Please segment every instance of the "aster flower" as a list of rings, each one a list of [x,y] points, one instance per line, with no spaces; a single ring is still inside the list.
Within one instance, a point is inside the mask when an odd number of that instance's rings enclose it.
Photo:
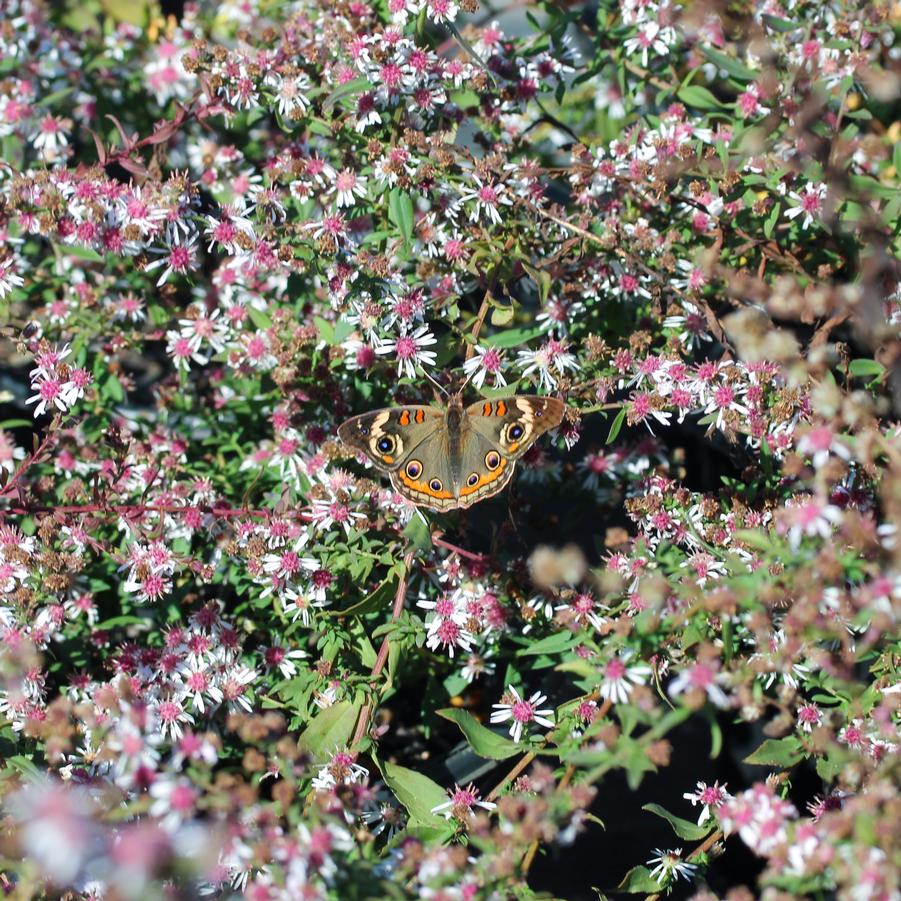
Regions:
[[[786,218],[792,220],[802,215],[801,229],[805,230],[812,224],[821,218],[823,202],[827,192],[827,186],[822,183],[812,183],[805,186],[801,192],[790,191],[787,196],[794,204],[786,209],[785,214]]]
[[[196,268],[197,241],[193,238],[187,241],[174,241],[166,246],[158,248],[150,248],[149,252],[158,256],[158,259],[152,261],[146,265],[145,271],[149,272],[162,267],[163,271],[156,284],[160,286],[166,282],[171,275],[184,275]]]
[[[466,376],[471,378],[473,385],[481,390],[487,378],[491,377],[494,381],[494,388],[505,386],[507,382],[503,374],[504,363],[502,352],[494,348],[477,345],[473,356],[464,362],[463,369]]]
[[[644,685],[651,674],[651,668],[646,664],[640,662],[632,665],[627,665],[631,655],[627,653],[610,659],[604,667],[604,677],[599,688],[599,692],[602,697],[616,703],[627,703],[630,695],[635,685]]]
[[[432,808],[431,813],[440,813],[447,819],[455,819],[464,824],[468,821],[475,807],[489,811],[496,808],[496,804],[481,800],[478,791],[471,782],[465,789],[456,784],[453,790],[449,791],[449,800]]]
[[[307,95],[312,86],[308,77],[302,73],[283,75],[279,73],[269,73],[265,79],[265,83],[275,96],[277,108],[280,114],[288,120],[301,118],[310,106],[310,101]]]
[[[15,289],[24,285],[24,279],[17,271],[25,268],[22,262],[15,257],[8,256],[4,259],[0,260],[0,300]]]
[[[512,721],[509,733],[515,742],[519,742],[526,727],[533,722],[550,729],[555,725],[552,718],[555,712],[551,709],[537,709],[547,700],[547,696],[539,692],[534,692],[527,701],[522,698],[514,686],[509,686],[504,697],[510,699],[492,705],[494,710],[490,718],[490,723],[497,724]]]
[[[402,334],[395,339],[382,341],[376,349],[376,354],[383,355],[392,353],[396,355],[399,377],[405,376],[409,378],[415,378],[416,369],[425,365],[434,366],[438,360],[435,352],[423,349],[437,343],[437,338],[429,331],[428,326],[423,325],[411,334]]]
[[[682,848],[665,851],[655,848],[653,857],[646,862],[648,866],[654,865],[649,873],[661,886],[665,885],[673,879],[684,878],[688,880],[692,879],[698,866],[684,861]]]
[[[360,199],[365,199],[367,192],[367,179],[347,168],[334,174],[328,192],[335,194],[336,204],[339,208],[352,206]]]
[[[733,797],[727,792],[725,784],[721,787],[717,780],[711,786],[699,780],[696,792],[688,792],[683,794],[683,798],[690,801],[694,807],[700,804],[702,808],[698,820],[698,826],[703,825],[711,816],[713,812]]]
[[[500,212],[499,206],[512,205],[513,201],[506,188],[502,183],[494,183],[484,184],[478,176],[473,176],[476,187],[465,192],[460,196],[462,201],[475,201],[469,217],[471,222],[477,222],[484,216],[489,222],[499,225],[503,222]]]
[[[676,697],[687,691],[702,691],[715,706],[725,708],[729,706],[729,699],[720,686],[728,678],[726,674],[718,672],[711,664],[698,662],[684,669],[669,685],[668,694],[672,697]]]

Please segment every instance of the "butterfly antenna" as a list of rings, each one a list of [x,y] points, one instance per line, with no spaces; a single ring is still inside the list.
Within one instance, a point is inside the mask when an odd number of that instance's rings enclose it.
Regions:
[[[469,383],[475,374],[477,370],[474,368],[466,377],[461,385],[460,384],[459,392],[462,392]]]
[[[436,380],[422,367],[420,367],[422,372],[426,377],[430,381],[438,388],[441,393],[445,398],[449,397],[447,390]]]

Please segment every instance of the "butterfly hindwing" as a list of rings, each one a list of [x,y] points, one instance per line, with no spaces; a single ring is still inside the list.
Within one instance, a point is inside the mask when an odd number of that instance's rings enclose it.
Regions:
[[[448,510],[459,506],[448,453],[446,435],[440,430],[429,437],[410,453],[399,468],[389,474],[392,485],[402,495],[416,505],[425,506],[438,510]]]

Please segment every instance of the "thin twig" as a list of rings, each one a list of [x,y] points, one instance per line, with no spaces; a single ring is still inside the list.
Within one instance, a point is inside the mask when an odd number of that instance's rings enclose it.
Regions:
[[[510,770],[487,796],[487,801],[493,801],[505,787],[533,762],[536,756],[536,752],[530,751],[522,757],[514,767]]]
[[[402,612],[406,595],[408,577],[412,563],[414,551],[410,549],[404,557],[404,568],[398,584],[390,622],[396,621]],[[369,730],[369,721],[375,705],[371,702],[364,705],[360,712],[354,736],[351,745],[351,749],[355,748]],[[387,661],[390,649],[390,635],[385,635],[370,674],[370,679],[376,679],[381,673]]]
[[[468,344],[464,360],[469,360],[475,351],[476,344],[493,297],[494,290],[496,286],[501,264],[496,264],[492,270],[488,285],[474,325],[471,334],[472,341]],[[504,249],[509,249],[509,246]]]
[[[472,561],[481,563],[488,559],[488,555],[469,551],[447,541],[443,537],[444,532],[437,530],[431,534],[432,545],[448,550],[456,554]]]

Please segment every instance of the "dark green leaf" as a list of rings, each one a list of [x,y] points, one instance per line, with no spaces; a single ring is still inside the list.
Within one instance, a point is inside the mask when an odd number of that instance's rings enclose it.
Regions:
[[[364,78],[358,78],[341,85],[329,94],[322,103],[322,110],[325,115],[328,115],[335,105],[338,102],[365,91],[370,85],[369,81]]]
[[[94,628],[100,630],[107,630],[118,627],[132,625],[141,625],[150,624],[151,620],[149,617],[143,617],[131,615],[120,615],[105,620],[96,624]]]
[[[482,345],[498,348],[508,348],[526,344],[535,338],[545,334],[541,328],[521,328],[519,329],[509,329],[499,333],[480,340]]]
[[[791,736],[780,739],[767,739],[750,755],[744,759],[746,763],[763,766],[791,767],[803,758],[803,751],[799,740]]]
[[[376,588],[360,601],[345,609],[330,609],[329,614],[333,616],[358,616],[379,610],[390,609],[392,599],[395,593],[398,577],[396,571],[387,576]]]
[[[389,192],[388,205],[389,221],[399,230],[405,245],[409,245],[413,232],[414,214],[413,201],[409,194],[395,187]]]
[[[659,805],[651,803],[643,805],[642,809],[652,813],[666,820],[671,826],[678,837],[690,841],[699,841],[708,835],[714,827],[715,823],[711,819],[706,826],[700,826],[693,822],[675,816]]]
[[[625,405],[620,408],[620,409],[612,423],[605,443],[609,445],[616,439],[621,429],[626,416],[627,411]]]
[[[404,536],[417,550],[429,550],[431,547],[431,534],[428,523],[425,519],[423,514],[417,511],[411,518],[409,522],[402,532]]]
[[[518,656],[525,656],[545,654],[559,654],[570,649],[580,642],[579,636],[575,633],[566,630],[557,632],[543,639],[529,644],[518,652]]]
[[[884,366],[874,359],[861,358],[852,360],[849,365],[849,371],[853,376],[860,377],[880,377],[885,371]]]
[[[758,73],[744,65],[738,60],[721,52],[709,47],[703,47],[702,49],[705,56],[719,68],[725,70],[730,75],[738,81],[747,82],[753,81],[757,77]]]
[[[457,724],[463,733],[469,745],[479,756],[491,759],[502,760],[522,753],[522,749],[514,742],[495,733],[482,725],[467,711],[455,708],[446,708],[437,711],[438,715]]]
[[[678,89],[677,96],[680,101],[688,106],[706,110],[721,109],[723,105],[708,89],[697,85],[691,85]]]
[[[660,892],[661,886],[651,875],[647,867],[640,865],[631,869],[617,887],[618,891],[626,893],[640,894],[648,894]]]
[[[298,748],[316,763],[323,763],[330,758],[336,750],[347,746],[356,724],[362,704],[360,701],[341,701],[320,711],[301,735],[298,741]]]
[[[432,809],[448,800],[448,795],[442,787],[424,775],[414,770],[387,762],[380,762],[380,768],[385,782],[408,812],[411,827],[425,826],[437,829],[446,827],[446,822],[441,815],[432,813]]]

